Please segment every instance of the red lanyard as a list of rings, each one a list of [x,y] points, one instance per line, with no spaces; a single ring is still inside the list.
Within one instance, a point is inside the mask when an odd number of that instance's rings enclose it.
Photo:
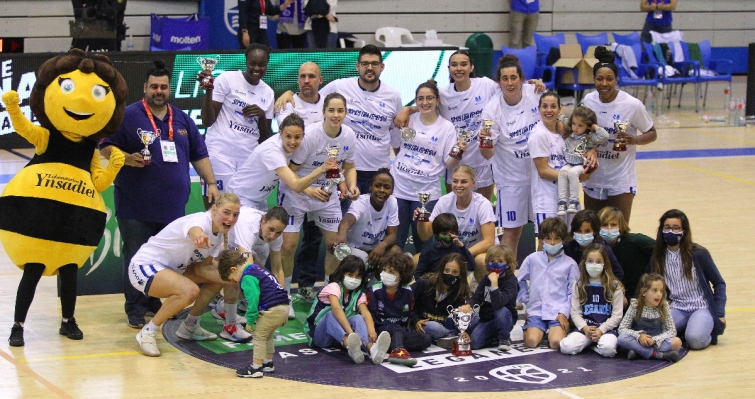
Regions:
[[[142,101],[143,105],[152,125],[154,133],[160,136],[160,134],[155,123],[153,115],[145,100],[143,98]],[[170,105],[167,105],[168,109],[169,117],[168,125],[169,123],[169,140],[173,142],[173,113]]]
[[[266,9],[266,0],[261,0],[259,1],[260,3],[261,11],[261,15],[265,15]]]

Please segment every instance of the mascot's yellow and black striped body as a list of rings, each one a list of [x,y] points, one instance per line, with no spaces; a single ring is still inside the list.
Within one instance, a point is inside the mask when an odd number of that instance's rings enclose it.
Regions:
[[[33,125],[20,111],[18,93],[11,91],[2,96],[16,132],[33,144],[36,150],[34,158],[6,185],[0,198],[0,240],[13,263],[23,269],[26,264],[37,263],[45,266],[44,275],[55,275],[60,267],[71,264],[81,267],[97,246],[102,236],[106,221],[106,208],[100,193],[109,186],[124,163],[124,155],[119,151],[112,153],[107,168],[101,166],[96,146],[97,140],[112,133],[122,121],[127,91],[125,81],[104,56],[88,55],[79,50],[73,50],[67,54],[53,58],[42,65],[30,98],[31,108],[42,126]]]

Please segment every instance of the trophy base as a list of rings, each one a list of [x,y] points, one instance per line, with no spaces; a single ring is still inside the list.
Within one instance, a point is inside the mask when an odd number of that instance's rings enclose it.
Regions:
[[[332,179],[339,178],[340,176],[340,170],[336,169],[334,170],[328,170],[326,173],[325,177],[328,179]]]
[[[458,341],[454,342],[454,347],[451,353],[455,356],[471,356],[472,352],[471,348],[471,344],[470,342],[466,342],[460,343]]]
[[[479,148],[488,149],[493,148],[492,142],[488,143],[487,143],[483,141],[483,142],[480,143]]]
[[[596,164],[585,169],[585,173],[589,174],[596,170],[598,167]]]
[[[141,151],[140,152],[143,158],[143,163],[146,165],[150,165],[151,163],[151,153],[147,150],[145,149]]]
[[[614,145],[613,147],[613,151],[616,152],[623,152],[627,151],[627,148],[625,144],[621,144],[619,145]]]
[[[431,214],[428,212],[419,212],[419,214],[414,219],[414,221],[421,222],[429,222],[429,219]]]
[[[453,158],[457,159],[461,159],[463,154],[463,151],[452,151],[452,152],[448,154]]]

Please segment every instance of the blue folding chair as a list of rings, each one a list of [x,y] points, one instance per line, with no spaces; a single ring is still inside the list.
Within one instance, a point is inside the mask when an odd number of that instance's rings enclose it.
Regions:
[[[537,65],[537,51],[535,46],[531,46],[521,49],[515,49],[502,46],[502,51],[503,55],[512,54],[518,58],[525,79],[541,79],[547,88],[553,90],[556,88],[555,80],[556,76],[556,68],[552,66],[541,66]],[[551,71],[549,79],[544,79],[545,71]]]
[[[699,112],[698,80],[700,63],[695,61],[689,61],[688,54],[684,61],[680,62],[674,62],[674,66],[681,74],[674,76],[667,76],[665,68],[662,68],[663,72],[660,75],[661,82],[664,86],[669,85],[673,86],[679,84],[680,86],[678,107],[680,108],[684,85],[691,82],[695,87],[695,112]],[[656,63],[662,66],[666,65],[665,59],[656,57],[653,45],[649,43],[643,42],[643,45],[646,51],[650,63]],[[666,107],[670,109],[671,98],[673,90],[667,91],[668,104]],[[665,86],[663,91],[666,91]],[[671,47],[673,52],[673,45]]]
[[[634,96],[638,98],[639,88],[641,86],[645,86],[646,90],[654,90],[658,86],[660,81],[659,76],[658,69],[660,65],[651,63],[639,64],[637,69],[634,72],[637,78],[633,78],[626,69],[621,61],[621,59],[617,54],[616,63],[619,69],[619,76],[618,85],[624,88],[629,87],[635,87]],[[661,99],[661,105],[655,103],[655,112],[658,116],[663,101]],[[663,99],[663,93],[661,92],[660,98]]]
[[[591,46],[605,46],[609,44],[608,34],[605,32],[594,35],[586,35],[578,33],[575,34],[578,42],[582,49],[582,54],[586,53],[588,48]]]
[[[537,50],[538,61],[538,65],[545,65],[545,60],[552,48],[559,48],[560,44],[565,44],[565,33],[558,33],[551,36],[542,35],[535,33],[533,33],[534,38]]]
[[[733,61],[728,59],[711,59],[711,46],[709,40],[705,40],[697,44],[699,45],[702,59],[702,67],[715,73],[715,75],[699,75],[698,80],[701,83],[705,82],[705,91],[703,105],[705,108],[708,88],[708,82],[717,81],[732,82],[732,77]]]
[[[614,40],[617,44],[624,45],[631,47],[635,55],[638,64],[641,62],[642,50],[640,35],[638,32],[634,32],[624,35],[623,35],[614,32],[612,33]]]

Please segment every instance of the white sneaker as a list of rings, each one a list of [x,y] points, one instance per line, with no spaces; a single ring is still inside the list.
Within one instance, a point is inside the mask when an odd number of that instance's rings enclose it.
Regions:
[[[246,342],[250,341],[253,337],[253,335],[244,329],[238,322],[234,324],[224,326],[220,334],[220,337],[227,340],[235,342]]]
[[[203,341],[210,340],[217,340],[217,335],[208,331],[204,329],[198,325],[195,326],[194,331],[190,331],[186,326],[183,322],[176,332],[176,334],[179,338],[187,340]]]
[[[359,337],[356,333],[352,333],[348,335],[347,342],[347,347],[349,356],[353,359],[356,364],[361,364],[364,360],[364,355],[361,349],[361,341]]]
[[[378,365],[382,363],[386,356],[389,349],[391,342],[390,335],[387,331],[382,331],[378,336],[377,340],[372,346],[370,350],[370,356],[374,364]]]
[[[140,330],[140,332],[136,335],[136,339],[140,346],[142,353],[147,356],[154,357],[160,356],[160,352],[157,347],[156,340],[157,331],[150,331]]]
[[[296,317],[295,311],[293,305],[293,301],[290,301],[289,308],[288,319],[292,320],[297,318]]]

